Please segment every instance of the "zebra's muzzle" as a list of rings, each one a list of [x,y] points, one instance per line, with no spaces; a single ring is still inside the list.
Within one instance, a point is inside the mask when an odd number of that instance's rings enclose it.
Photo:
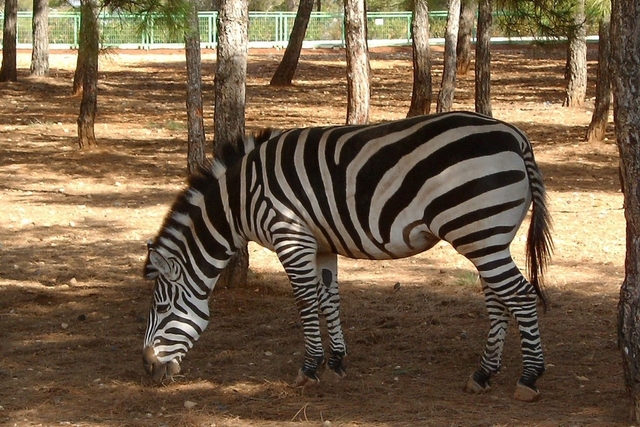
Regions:
[[[153,347],[145,347],[143,351],[143,365],[145,370],[151,377],[154,382],[158,383],[162,381],[166,378],[171,379],[172,377],[180,372],[180,366],[177,360],[173,359],[169,362],[165,363],[161,362],[155,354]]]

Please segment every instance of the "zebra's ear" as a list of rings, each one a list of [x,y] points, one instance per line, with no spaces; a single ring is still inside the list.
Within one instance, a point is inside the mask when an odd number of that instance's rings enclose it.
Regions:
[[[176,279],[172,276],[176,276],[174,269],[171,268],[171,262],[164,257],[164,256],[154,249],[150,247],[148,254],[148,260],[147,264],[145,268],[145,276],[149,279],[153,279],[157,278],[160,274],[170,279]]]

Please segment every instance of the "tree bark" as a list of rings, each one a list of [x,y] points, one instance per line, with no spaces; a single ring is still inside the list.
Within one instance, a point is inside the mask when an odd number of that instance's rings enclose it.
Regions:
[[[347,124],[367,124],[369,119],[370,99],[370,69],[367,39],[366,12],[364,0],[344,0],[346,41],[347,85],[348,89],[347,100]]]
[[[95,0],[82,0],[81,9],[82,18],[81,37],[84,41],[86,49],[86,55],[83,67],[84,70],[82,82],[82,98],[79,116],[77,120],[78,130],[78,138],[79,148],[83,149],[97,146],[94,130],[94,126],[97,109],[98,54],[99,54],[99,44],[98,7]]]
[[[0,82],[13,81],[17,81],[17,14],[18,4],[17,0],[5,0],[3,25],[2,60],[2,64],[0,68]]]
[[[471,42],[477,5],[475,0],[462,0],[456,50],[457,59],[456,66],[457,73],[460,75],[466,75],[470,69],[471,63]]]
[[[454,97],[456,82],[456,48],[460,10],[460,0],[449,0],[448,14],[445,37],[445,47],[444,66],[441,87],[438,98],[436,109],[437,112],[443,112],[450,111],[452,107]]]
[[[587,80],[587,51],[586,36],[585,13],[585,0],[578,0],[576,3],[575,22],[575,30],[570,32],[569,38],[567,68],[568,76],[568,80],[565,98],[563,102],[563,106],[568,107],[576,107],[581,106],[584,102],[586,94]]]
[[[613,0],[611,16],[612,80],[614,99],[614,118],[620,158],[620,166],[623,185],[626,226],[626,248],[625,277],[621,288],[618,309],[618,336],[624,371],[624,378],[630,401],[631,423],[640,423],[640,336],[638,332],[640,328],[640,106],[638,102],[640,66],[640,6],[636,0]]]
[[[221,0],[218,22],[218,36],[216,73],[215,82],[214,143],[214,158],[221,148],[227,144],[237,144],[240,138],[244,137],[245,129],[246,83],[248,48],[248,0]],[[239,250],[222,273],[218,281],[218,285],[224,287],[231,287],[246,282],[249,261],[247,247]]]
[[[432,97],[432,89],[431,66],[429,41],[430,35],[428,8],[428,4],[427,0],[415,0],[412,24],[411,29],[412,36],[413,64],[413,84],[411,102],[407,117],[411,117],[430,113]]]
[[[49,56],[48,15],[48,0],[33,0],[32,42],[33,46],[32,51],[30,70],[30,75],[39,76],[47,75],[49,71]]]
[[[187,73],[187,91],[186,102],[188,129],[188,143],[187,164],[189,174],[193,174],[200,167],[204,166],[206,161],[206,142],[204,126],[202,88],[201,54],[200,43],[200,36],[198,14],[198,2],[195,1],[190,4],[190,9],[187,16],[187,29],[185,33],[185,50]]]
[[[72,86],[72,95],[75,96],[80,95],[82,91],[84,72],[84,68],[87,61],[86,56],[87,58],[88,51],[87,46],[82,33],[84,15],[81,12],[80,21],[80,25],[78,41],[78,48],[76,64]]]
[[[276,86],[290,86],[296,71],[306,31],[314,4],[314,0],[301,0],[297,12],[287,46],[282,59],[271,80],[269,85]]]
[[[492,7],[491,0],[479,0],[478,11],[477,39],[476,44],[475,77],[475,111],[488,116],[492,116],[491,96],[491,55],[490,44],[492,21]]]
[[[610,24],[608,20],[601,20],[599,24],[599,41],[597,79],[596,88],[596,95],[594,109],[591,121],[587,130],[585,141],[603,141],[605,138],[610,108],[611,92],[611,78],[609,70],[611,50],[610,43]]]

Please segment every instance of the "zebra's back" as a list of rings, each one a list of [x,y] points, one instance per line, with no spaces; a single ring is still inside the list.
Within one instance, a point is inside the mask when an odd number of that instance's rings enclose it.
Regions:
[[[283,219],[312,231],[321,250],[356,258],[387,259],[405,257],[424,251],[441,239],[449,241],[462,253],[476,250],[487,245],[507,243],[511,241],[528,208],[531,198],[525,155],[531,151],[528,141],[516,128],[500,121],[473,113],[447,113],[373,125],[296,129],[285,132],[267,142],[246,157],[244,167],[247,203],[268,203],[261,213],[245,211],[248,216],[246,223],[263,234],[248,232],[250,237],[270,247],[269,234],[262,231],[280,227]],[[499,223],[500,229],[491,231]]]

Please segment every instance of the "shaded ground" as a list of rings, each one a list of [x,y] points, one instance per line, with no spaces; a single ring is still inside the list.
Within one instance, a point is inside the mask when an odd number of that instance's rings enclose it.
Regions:
[[[595,65],[590,54],[590,100],[583,109],[562,109],[564,51],[517,47],[495,49],[493,78],[494,116],[516,123],[530,135],[550,192],[556,252],[546,280],[552,308],[540,318],[548,370],[539,383],[543,396],[537,404],[523,404],[511,398],[521,367],[516,328],[509,331],[503,372],[495,379],[491,394],[468,397],[460,388],[479,360],[488,326],[482,295],[470,264],[443,244],[415,258],[390,262],[340,260],[344,324],[350,351],[347,379],[339,380],[327,372],[319,385],[301,390],[289,387],[302,360],[302,333],[288,283],[272,254],[256,246],[250,246],[252,267],[247,287],[214,291],[211,326],[183,362],[184,376],[163,386],[150,386],[141,366],[140,350],[151,296],[150,284],[140,278],[146,240],[154,235],[177,191],[183,186],[185,170],[184,58],[182,52],[113,52],[102,59],[97,133],[101,147],[84,153],[77,150],[75,125],[79,100],[69,96],[75,53],[53,52],[51,78],[27,79],[29,52],[19,53],[20,82],[0,85],[0,361],[0,424],[11,426],[52,425],[107,426],[244,426],[320,425],[326,419],[334,426],[627,426],[627,409],[615,332],[618,291],[623,278],[624,221],[617,174],[617,150],[612,141],[594,145],[581,142],[591,115]],[[265,126],[288,127],[344,122],[346,103],[343,51],[335,50],[304,51],[294,87],[277,89],[267,86],[282,52],[251,50],[246,125],[251,131]],[[411,92],[410,49],[379,49],[372,52],[373,88],[371,121],[403,118],[407,111]],[[206,118],[209,131],[212,123],[214,56],[204,52]],[[455,109],[473,109],[473,75],[459,80]],[[524,228],[512,247],[518,264],[524,265]],[[435,52],[435,82],[440,82],[441,52]],[[185,409],[184,401],[196,402],[195,408]]]

